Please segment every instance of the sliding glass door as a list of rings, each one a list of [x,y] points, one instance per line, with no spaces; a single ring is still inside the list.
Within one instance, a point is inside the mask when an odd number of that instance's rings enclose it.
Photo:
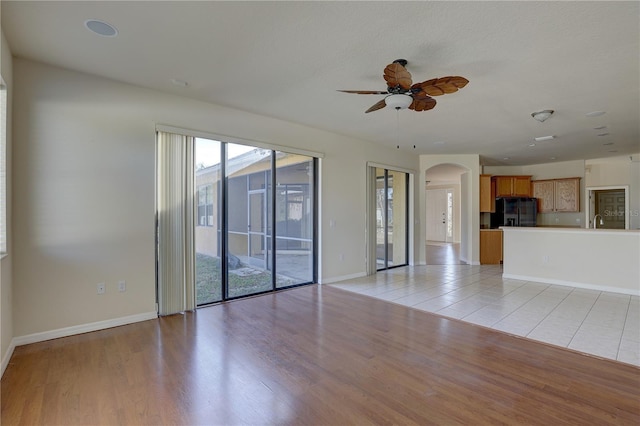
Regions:
[[[228,268],[227,272],[228,282],[226,298],[233,298],[272,290],[272,270],[270,266],[271,240],[269,223],[271,216],[269,199],[271,190],[271,163],[272,151],[253,147],[228,143],[226,144],[227,152],[226,180],[227,184],[226,199],[228,232],[227,230]]]
[[[380,168],[376,168],[376,261],[378,270],[407,265],[408,260],[408,174],[403,172]]]
[[[195,199],[197,213],[195,234],[196,256],[196,284],[197,306],[312,282],[316,281],[316,258],[315,233],[316,225],[315,176],[316,160],[312,157],[249,146],[196,138],[195,168],[197,193]]]
[[[276,172],[277,180],[275,198],[276,256],[276,269],[277,275],[276,286],[279,288],[313,281],[314,271],[314,213],[315,209],[314,190],[314,159],[307,156],[276,152]]]

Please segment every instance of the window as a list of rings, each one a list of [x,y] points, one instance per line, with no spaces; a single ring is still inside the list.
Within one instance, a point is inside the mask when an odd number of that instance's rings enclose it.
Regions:
[[[198,217],[197,226],[206,226],[210,227],[214,226],[213,217],[213,187],[212,183],[207,185],[203,185],[198,187],[198,207],[197,211]]]

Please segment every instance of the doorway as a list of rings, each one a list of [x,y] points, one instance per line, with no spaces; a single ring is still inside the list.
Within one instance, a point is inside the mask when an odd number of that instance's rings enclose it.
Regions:
[[[433,166],[425,171],[426,184],[425,189],[425,241],[426,265],[465,264],[461,259],[461,239],[464,234],[463,207],[464,198],[462,176],[468,169],[457,164],[444,163]]]
[[[427,194],[426,198],[427,202],[426,220],[427,226],[427,233],[426,237],[427,241],[449,243],[454,242],[454,193],[452,189],[437,189],[433,190],[427,190]]]
[[[376,229],[376,270],[382,270],[400,266],[408,265],[408,189],[409,181],[408,174],[403,172],[377,167],[375,171]]]
[[[591,187],[587,188],[588,200],[586,211],[586,223],[593,229],[595,221],[595,227],[599,229],[629,229],[629,224],[628,207],[629,203],[628,194],[628,186],[621,186],[619,187]]]

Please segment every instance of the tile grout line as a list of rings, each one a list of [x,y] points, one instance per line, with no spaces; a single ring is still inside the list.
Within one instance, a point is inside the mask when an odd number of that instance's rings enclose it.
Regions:
[[[591,312],[592,312],[593,308],[602,294],[601,290],[598,295],[594,301],[583,319],[578,327],[578,328],[567,345],[568,349],[575,338],[575,337],[580,330],[584,324],[585,321],[588,317]]]
[[[627,308],[625,314],[625,319],[624,323],[622,327],[622,331],[618,345],[618,347],[616,353],[616,360],[619,360],[620,354],[620,349],[622,345],[622,341],[624,336],[624,331],[626,327],[628,319],[631,302],[631,298],[629,298],[629,300],[627,304]]]
[[[529,337],[529,335],[535,331],[552,313],[556,311],[561,304],[573,293],[574,289],[570,290],[565,296],[555,307],[555,308],[546,315],[525,337]],[[571,339],[573,339],[573,335],[578,331],[576,330],[571,337]],[[537,340],[539,339],[534,339]]]
[[[492,305],[492,303],[489,303],[460,318],[461,319],[463,319],[471,315],[472,315],[480,310]],[[452,304],[444,308],[441,308],[438,312],[449,307],[467,299],[471,297],[479,296],[478,295],[479,293],[483,293],[481,292],[483,291],[476,293],[466,298]],[[499,300],[512,293],[526,284],[526,282],[523,282],[525,283],[515,288],[502,296]],[[495,284],[484,290],[488,290],[494,288],[494,287],[503,286],[504,284],[500,283],[502,284]],[[507,314],[508,315],[511,313]]]
[[[533,298],[537,296],[550,286],[549,284],[548,286],[543,289],[525,302],[521,304],[515,309],[513,310],[508,314],[504,316],[497,321],[491,324],[490,328],[494,328],[494,326],[514,313],[521,308]],[[526,285],[529,281],[528,281],[522,286]]]

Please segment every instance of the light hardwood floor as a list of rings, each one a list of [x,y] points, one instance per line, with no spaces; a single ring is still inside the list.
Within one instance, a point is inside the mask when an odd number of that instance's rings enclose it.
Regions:
[[[1,425],[144,424],[178,424],[237,425],[458,424],[621,424],[636,425],[640,423],[640,369],[631,365],[596,358],[328,286],[313,285],[204,308],[196,312],[18,347],[1,381]]]

